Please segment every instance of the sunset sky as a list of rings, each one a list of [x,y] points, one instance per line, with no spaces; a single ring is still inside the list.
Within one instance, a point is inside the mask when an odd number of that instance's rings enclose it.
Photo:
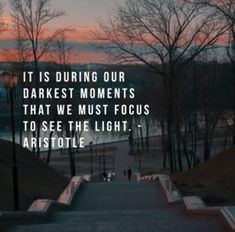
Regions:
[[[69,60],[70,63],[108,63],[109,59],[105,53],[101,49],[97,49],[94,45],[98,42],[92,40],[90,31],[98,30],[98,20],[106,21],[111,15],[115,14],[115,9],[116,5],[124,5],[126,0],[51,0],[51,4],[52,8],[59,9],[65,11],[66,15],[57,19],[52,23],[48,25],[49,32],[61,27],[65,27],[69,26],[74,29],[74,30],[67,35],[69,44],[72,48],[72,53]],[[0,53],[0,61],[12,61],[12,57],[16,57],[14,54],[15,42],[12,38],[12,34],[11,17],[10,18],[11,11],[9,3],[9,0],[4,0],[4,18],[7,25],[7,32],[1,33],[0,42],[0,47],[2,50]],[[219,42],[223,44],[225,38],[221,37]],[[51,60],[48,57],[44,56],[45,60]],[[151,35],[149,40],[152,40]]]
[[[76,55],[71,62],[76,63],[93,63],[95,62],[100,63],[104,63],[108,61],[105,55],[102,51],[98,50],[93,46],[91,46],[91,42],[89,38],[89,31],[98,27],[97,21],[100,19],[104,20],[107,19],[108,15],[111,14],[116,4],[123,4],[125,0],[51,0],[52,6],[55,8],[61,9],[66,12],[66,16],[55,21],[53,25],[50,25],[50,27],[55,28],[59,26],[72,26],[75,30],[69,37],[69,39],[72,43],[73,51]],[[0,45],[2,48],[11,49],[14,45],[13,41],[9,40],[9,34],[5,32],[5,35],[2,35],[0,41]],[[5,20],[10,28],[10,8],[9,4],[7,0],[5,0],[4,9],[4,14]]]

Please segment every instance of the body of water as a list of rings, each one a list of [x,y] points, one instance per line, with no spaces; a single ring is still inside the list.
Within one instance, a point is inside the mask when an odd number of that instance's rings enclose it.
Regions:
[[[81,137],[84,137],[86,147],[92,140],[93,144],[100,144],[114,142],[126,140],[128,139],[129,134],[127,131],[126,133],[122,132],[96,132],[91,128],[90,127],[89,132],[82,132]],[[9,140],[7,141],[12,141],[11,127],[10,126],[1,126],[0,131],[0,139]],[[149,136],[155,136],[160,134],[160,131],[157,125],[156,121],[151,120],[149,124]],[[20,126],[18,122],[20,121],[20,115],[16,116],[16,141],[19,145],[20,141]],[[140,138],[140,130],[139,130],[136,125],[133,130],[133,135],[134,139],[136,139]],[[146,132],[145,121],[144,119],[137,125],[141,125],[143,138],[144,136],[145,138]],[[2,125],[3,121],[7,120],[7,125],[8,123],[9,125],[10,121],[9,115],[2,115],[1,114],[0,119]],[[26,132],[28,133],[23,133],[23,137],[28,137],[28,138],[32,137],[32,133]],[[49,133],[42,132],[41,135],[42,138],[50,136],[47,134]],[[54,132],[53,137],[58,137],[58,133]],[[54,149],[58,149],[56,146]],[[46,149],[41,149],[44,150]]]

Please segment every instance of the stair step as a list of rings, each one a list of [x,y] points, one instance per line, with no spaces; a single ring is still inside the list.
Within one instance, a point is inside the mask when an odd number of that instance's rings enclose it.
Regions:
[[[130,210],[96,211],[79,211],[65,212],[61,212],[53,214],[49,221],[49,222],[64,223],[88,222],[114,221],[123,221],[134,222],[137,220],[145,221],[143,220],[162,221],[180,221],[189,220],[188,216],[179,212],[179,210],[173,209],[160,209],[158,210]]]
[[[163,199],[163,193],[159,189],[159,185],[156,183],[152,183],[146,182],[140,183],[132,182],[134,183],[122,182],[115,182],[111,183],[95,183],[83,184],[81,188],[78,193],[78,196],[74,202],[72,210],[120,210],[151,209],[165,208],[166,202],[158,199]]]
[[[110,188],[109,187],[113,188],[117,187],[118,188],[122,187],[135,188],[142,188],[143,186],[147,187],[156,186],[156,183],[158,182],[148,182],[146,181],[140,182],[132,181],[134,182],[118,181],[114,181],[112,182],[104,182],[88,183],[84,185],[86,185],[99,187],[103,188],[104,187]]]
[[[221,231],[220,226],[214,223],[208,222],[199,223],[197,222],[192,223],[187,222],[181,223],[183,222],[148,222],[144,223],[141,221],[136,221],[135,223],[129,222],[92,222],[88,223],[54,224],[43,224],[35,225],[21,226],[9,228],[6,232],[42,232],[40,231],[47,232],[125,232],[157,232],[155,231],[162,232],[173,232],[177,231],[184,232],[206,232],[210,231],[217,232]]]
[[[224,231],[220,224],[207,217],[188,216],[179,205],[169,206],[166,202],[162,191],[158,183],[143,182],[139,183],[135,182],[115,182],[111,183],[96,183],[82,184],[71,207],[67,208],[73,211],[64,211],[51,213],[43,223],[40,221],[36,224],[22,225],[9,227],[5,232],[94,232],[181,232],[219,232]]]

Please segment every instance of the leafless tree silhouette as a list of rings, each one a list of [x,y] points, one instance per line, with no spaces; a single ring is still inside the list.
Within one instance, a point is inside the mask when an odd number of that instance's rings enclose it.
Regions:
[[[3,12],[3,6],[1,2],[0,5],[0,33],[4,31],[5,27],[5,24],[2,16]]]
[[[158,75],[162,76],[167,96],[167,150],[171,172],[175,172],[173,144],[176,123],[177,103],[177,80],[185,69],[201,52],[214,46],[222,35],[228,30],[228,25],[224,22],[220,20],[218,12],[206,9],[201,4],[193,4],[186,1],[181,1],[171,0],[167,1],[163,0],[126,0],[125,5],[117,7],[114,16],[110,18],[108,22],[100,22],[100,27],[101,31],[96,38],[105,44],[105,48],[117,62],[143,63],[154,71]]]
[[[213,0],[196,0],[195,3],[203,6],[206,8],[214,11],[221,15],[221,19],[227,22],[228,25],[230,29],[229,31],[228,42],[229,46],[227,46],[226,51],[227,49],[227,54],[232,65],[233,73],[234,77],[233,90],[234,94],[233,111],[233,135],[232,133],[233,141],[232,139],[234,146],[235,144],[235,1],[233,0],[219,0],[221,1]]]
[[[18,31],[20,38],[23,38],[23,44],[21,40],[21,48],[25,49],[25,45],[30,50],[32,58],[34,64],[35,82],[36,88],[40,87],[39,86],[38,74],[39,72],[39,62],[43,56],[47,53],[53,41],[68,28],[62,28],[58,29],[53,32],[49,32],[47,29],[47,25],[51,22],[65,14],[63,11],[59,10],[53,9],[50,4],[50,0],[11,0],[12,16],[14,24]],[[38,115],[37,120],[37,135],[38,142],[40,135],[40,119]],[[40,157],[40,149],[37,145],[37,156]]]

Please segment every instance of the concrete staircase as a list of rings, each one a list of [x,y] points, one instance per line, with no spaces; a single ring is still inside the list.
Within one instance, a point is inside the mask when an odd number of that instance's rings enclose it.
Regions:
[[[9,232],[96,232],[172,232],[191,232],[215,232],[224,231],[220,224],[212,218],[201,216],[199,217],[195,216],[191,217],[186,214],[181,204],[170,206],[167,204],[160,186],[155,182],[113,182],[111,183],[90,183],[82,185],[71,207],[68,211],[62,211],[51,214],[45,221],[38,224],[13,226],[6,231]]]

